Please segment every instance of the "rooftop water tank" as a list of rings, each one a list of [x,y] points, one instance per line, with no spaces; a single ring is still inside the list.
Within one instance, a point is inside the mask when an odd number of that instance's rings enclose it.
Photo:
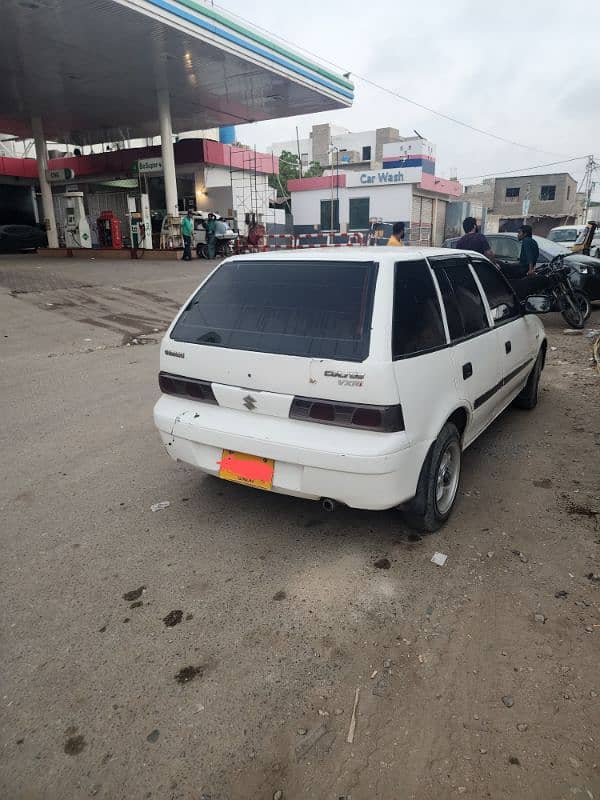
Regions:
[[[219,129],[219,139],[220,143],[229,145],[233,145],[236,140],[236,133],[235,126],[224,126]]]

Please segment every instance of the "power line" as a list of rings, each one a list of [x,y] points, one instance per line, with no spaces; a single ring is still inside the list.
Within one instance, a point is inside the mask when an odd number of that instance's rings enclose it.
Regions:
[[[418,102],[411,99],[399,93],[356,73],[352,73],[355,77],[372,86],[395,97],[415,106],[441,118],[463,127],[477,133],[484,135],[511,145],[532,151],[560,155],[551,151],[545,150],[521,143],[515,141],[489,131],[484,130]]]
[[[461,181],[472,180],[489,177],[494,177],[509,174],[513,174],[534,169],[536,169],[568,163],[589,158],[588,154],[583,156],[575,157],[558,161],[534,165],[511,170],[502,170],[476,176],[471,176],[461,177]]]
[[[347,69],[279,35],[227,9],[221,6],[214,4],[228,15],[235,17],[259,31],[267,34],[322,62],[331,66],[346,75],[350,75],[381,91],[441,118],[475,132],[517,147],[528,150],[556,155],[560,154],[515,141],[489,131],[482,129],[432,108],[416,101],[353,71]]]

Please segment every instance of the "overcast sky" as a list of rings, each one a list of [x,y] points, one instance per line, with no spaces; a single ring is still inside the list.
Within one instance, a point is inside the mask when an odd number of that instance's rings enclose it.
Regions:
[[[540,150],[534,151],[502,143],[449,122],[367,85],[355,77],[355,101],[352,109],[240,126],[237,137],[264,150],[270,143],[294,138],[296,124],[305,137],[314,123],[329,121],[355,131],[391,126],[410,136],[414,128],[437,145],[438,174],[447,177],[454,167],[463,182],[485,173],[505,171],[595,152],[600,158],[600,2],[584,0],[559,7],[544,0],[505,0],[492,4],[467,0],[432,0],[425,4],[402,4],[394,0],[344,0],[304,0],[292,3],[270,0],[250,5],[246,0],[221,0],[221,6],[344,67],[424,104],[469,123]],[[583,161],[534,171],[540,172],[569,171],[579,180],[583,173]]]

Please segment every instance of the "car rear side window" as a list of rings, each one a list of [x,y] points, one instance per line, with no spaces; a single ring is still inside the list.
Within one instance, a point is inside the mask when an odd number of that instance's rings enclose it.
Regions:
[[[431,350],[446,344],[446,340],[441,311],[434,283],[427,263],[423,260],[417,261],[400,261],[395,266],[395,275],[392,344],[392,353],[394,358],[400,358]]]
[[[476,283],[465,257],[455,258],[432,259],[431,263],[434,268],[444,303],[451,339],[454,340],[474,335],[485,330],[490,329],[483,301]]]
[[[182,313],[171,334],[174,340],[233,349],[288,355],[362,362],[369,355],[371,319],[377,266],[374,262],[318,261],[308,260],[238,260],[224,263],[199,290]]]
[[[496,324],[512,319],[520,315],[520,307],[515,295],[506,281],[497,268],[486,260],[472,258],[472,265],[487,297],[493,318]]]

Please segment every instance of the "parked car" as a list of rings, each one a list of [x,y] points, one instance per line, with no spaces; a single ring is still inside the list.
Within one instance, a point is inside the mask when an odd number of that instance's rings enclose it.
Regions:
[[[557,255],[565,255],[564,264],[570,267],[569,280],[573,288],[583,291],[591,301],[600,301],[600,260],[580,254],[569,254],[570,250],[566,247],[543,237],[533,236],[539,247],[538,263],[550,262]],[[505,263],[518,263],[521,245],[516,233],[508,232],[507,233],[485,234],[491,247],[498,260]],[[455,248],[460,238],[458,237],[445,240],[442,247]]]
[[[581,233],[586,230],[586,225],[565,225],[555,227],[550,230],[547,237],[549,240],[567,247],[575,243]]]
[[[13,253],[33,251],[40,247],[47,247],[47,235],[42,229],[36,226],[17,224],[8,224],[6,225],[0,225],[0,252],[8,252]]]
[[[559,226],[551,229],[548,235],[548,239],[553,242],[560,244],[570,249],[574,249],[584,240],[588,230],[588,225],[568,225],[564,226]],[[596,258],[600,258],[600,229],[595,229],[589,251],[590,256]]]
[[[154,408],[154,420],[169,456],[220,478],[258,488],[322,502],[330,510],[338,502],[354,508],[380,510],[402,506],[410,525],[434,531],[449,518],[457,494],[463,452],[512,401],[529,410],[535,406],[547,346],[543,325],[533,312],[547,310],[545,298],[531,298],[522,306],[497,268],[483,257],[435,248],[361,248],[238,255],[225,261],[194,292],[167,331],[161,345],[159,383],[162,394]]]

